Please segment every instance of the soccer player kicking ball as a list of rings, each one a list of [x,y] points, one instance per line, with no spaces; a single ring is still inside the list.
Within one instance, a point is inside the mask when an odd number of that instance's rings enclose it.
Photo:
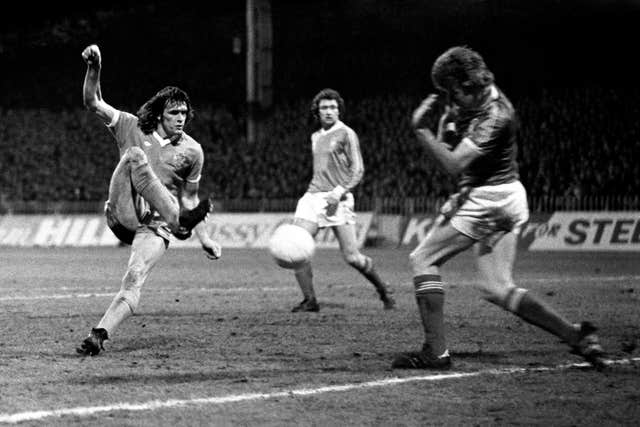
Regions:
[[[434,85],[445,94],[442,99],[437,95],[429,95],[413,113],[412,124],[418,139],[425,148],[430,158],[451,175],[458,177],[458,191],[445,204],[429,233],[410,255],[414,278],[415,294],[424,329],[425,341],[422,350],[398,355],[392,363],[394,369],[448,369],[452,363],[447,347],[443,322],[444,289],[440,268],[448,259],[469,248],[473,249],[482,280],[480,286],[487,300],[560,338],[570,346],[572,352],[581,356],[597,367],[602,367],[604,354],[590,323],[572,324],[530,292],[515,285],[512,276],[518,234],[529,216],[525,188],[520,184],[516,159],[516,142],[517,124],[515,112],[510,102],[494,83],[494,77],[479,54],[467,47],[453,47],[442,54],[434,63],[431,74]],[[441,117],[437,112],[442,110],[440,102],[445,104],[444,113]],[[446,133],[455,135],[454,141],[444,137]],[[434,132],[426,122],[436,123]]]
[[[294,217],[294,224],[304,227],[314,238],[320,228],[330,227],[337,238],[345,261],[368,279],[374,286],[382,302],[385,309],[393,309],[395,302],[388,286],[379,276],[373,265],[372,259],[358,251],[355,228],[354,198],[351,191],[360,181],[364,172],[364,168],[357,135],[354,131],[339,119],[344,112],[344,101],[338,92],[332,89],[324,89],[314,97],[311,107],[311,113],[315,121],[319,123],[320,129],[311,135],[311,145],[313,157],[313,176],[307,191],[298,201]],[[307,263],[295,270],[295,276],[303,294],[303,301],[291,310],[295,312],[318,312],[319,308],[313,286],[311,263]]]
[[[194,230],[210,260],[221,256],[221,247],[207,235],[204,222],[208,213],[212,211],[212,199],[208,198],[200,202],[198,198],[198,189],[204,157],[201,146],[183,131],[193,113],[188,95],[176,87],[166,87],[151,98],[140,108],[136,116],[116,109],[102,99],[100,87],[101,54],[97,45],[89,45],[81,54],[88,66],[83,85],[83,104],[105,122],[116,140],[120,155],[120,160],[111,177],[108,200],[105,205],[107,224],[120,241],[131,246],[131,252],[126,272],[122,280],[121,288],[98,324],[76,350],[83,355],[97,355],[103,347],[103,342],[108,339],[122,322],[134,313],[139,301],[141,287],[152,269],[158,262],[167,249],[172,235],[180,239],[187,239]]]

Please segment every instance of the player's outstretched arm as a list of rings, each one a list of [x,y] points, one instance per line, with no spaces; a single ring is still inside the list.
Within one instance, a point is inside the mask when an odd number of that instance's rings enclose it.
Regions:
[[[208,259],[216,260],[220,258],[222,254],[222,248],[220,244],[214,240],[209,237],[206,227],[205,220],[197,225],[194,229],[196,235],[200,241],[203,249]]]
[[[193,230],[201,243],[202,247],[206,254],[207,258],[215,260],[220,258],[222,253],[222,249],[220,244],[209,237],[208,231],[206,226],[206,222],[203,221],[195,226]],[[199,204],[198,191],[198,184],[187,182],[182,193],[181,201],[183,208],[191,210],[195,208]]]
[[[87,109],[95,113],[106,123],[111,123],[117,111],[102,99],[100,84],[101,61],[102,61],[100,49],[97,45],[93,44],[85,48],[82,53],[82,56],[87,65],[87,70],[85,76],[83,87],[83,103]]]

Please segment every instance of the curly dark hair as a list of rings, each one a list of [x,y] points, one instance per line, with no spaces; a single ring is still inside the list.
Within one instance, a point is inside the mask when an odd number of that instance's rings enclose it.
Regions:
[[[187,115],[186,123],[193,119],[194,113],[190,100],[186,92],[174,86],[167,86],[159,91],[139,108],[137,114],[138,120],[138,125],[144,134],[150,134],[156,129],[166,106],[174,104],[186,104],[188,110]]]
[[[488,68],[480,54],[473,50],[465,46],[456,46],[449,49],[437,58],[432,67],[431,75],[434,86],[439,89],[450,92],[454,85],[460,86],[465,93],[473,93],[483,89],[494,83],[494,75]]]
[[[344,100],[341,96],[338,91],[330,88],[325,88],[315,95],[311,103],[310,108],[311,119],[316,122],[319,118],[318,113],[319,104],[321,100],[333,100],[337,101],[340,117],[344,116],[345,108],[345,104]]]

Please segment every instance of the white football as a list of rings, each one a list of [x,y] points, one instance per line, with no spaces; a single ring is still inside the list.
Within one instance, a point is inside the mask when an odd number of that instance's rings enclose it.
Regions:
[[[284,268],[291,269],[296,269],[313,257],[315,250],[315,240],[307,230],[297,225],[287,223],[278,226],[272,235],[269,241],[268,247],[271,254],[278,265]]]

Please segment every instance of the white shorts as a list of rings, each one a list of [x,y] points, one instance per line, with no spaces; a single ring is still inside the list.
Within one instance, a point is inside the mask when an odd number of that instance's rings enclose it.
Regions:
[[[529,214],[526,191],[520,181],[515,181],[510,183],[477,187],[471,189],[466,196],[456,193],[443,206],[441,212],[450,219],[451,225],[460,232],[476,240],[487,240],[498,239],[507,232],[520,233],[522,227],[528,220]]]
[[[327,216],[326,211],[327,203],[326,199],[330,192],[320,192],[312,193],[306,192],[298,201],[294,217],[306,220],[317,224],[319,228],[343,225],[348,224],[355,224],[354,198],[351,192],[347,193],[343,199],[339,203],[334,216]]]

